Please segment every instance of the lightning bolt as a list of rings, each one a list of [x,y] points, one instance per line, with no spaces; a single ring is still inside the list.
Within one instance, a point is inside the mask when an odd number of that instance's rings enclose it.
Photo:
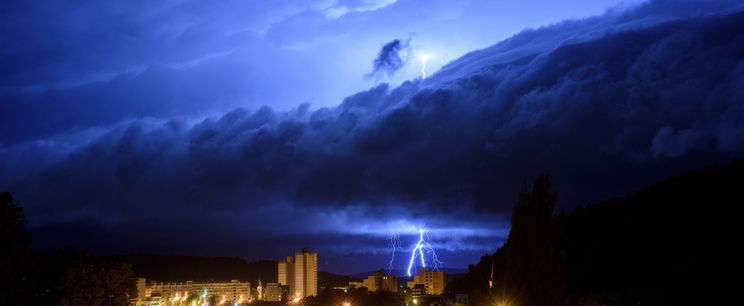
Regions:
[[[419,249],[420,256],[422,267],[426,267],[426,264],[424,258],[423,247],[425,244],[426,243],[420,245]]]
[[[437,255],[432,246],[427,232],[423,229],[419,229],[419,239],[416,245],[412,251],[407,271],[407,276],[411,277],[411,271],[414,266],[415,261],[417,256],[420,257],[421,265],[422,267],[426,267],[425,252],[431,255],[431,259],[432,267],[434,271],[439,271],[441,267],[442,263],[438,258]]]
[[[428,58],[428,56],[426,55],[421,55],[421,65],[422,65],[421,69],[422,79],[424,79],[427,77],[426,68],[426,62]]]
[[[424,230],[419,228],[420,238],[412,252],[407,271],[407,276],[411,277],[411,270],[414,264],[415,259],[418,251],[420,253],[422,264],[425,267],[424,257],[423,252],[421,249],[422,245],[424,242]]]
[[[391,259],[388,266],[388,270],[389,274],[393,274],[394,267],[393,265],[395,257],[395,253],[397,248],[400,244],[397,234],[395,232],[391,232],[390,240],[391,254]]]
[[[426,242],[426,246],[432,258],[433,268],[434,271],[439,271],[443,263],[438,258],[436,253],[432,247],[430,241],[428,234],[428,232],[425,232]]]

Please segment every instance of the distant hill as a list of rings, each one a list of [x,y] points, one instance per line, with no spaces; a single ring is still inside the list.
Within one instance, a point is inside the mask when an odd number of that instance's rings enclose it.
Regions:
[[[467,273],[467,269],[449,268],[442,268],[438,271],[444,271],[447,277],[451,275],[458,275]],[[378,271],[376,270],[374,271],[362,272],[349,275],[352,277],[362,279],[366,279],[368,276],[373,275]],[[400,277],[406,276],[406,270],[398,269],[394,269],[390,271],[386,269],[385,273],[389,275],[394,275]]]
[[[114,260],[132,264],[135,276],[166,282],[205,281],[227,281],[232,280],[249,281],[253,287],[258,282],[259,276],[264,283],[277,282],[277,261],[263,260],[248,262],[238,257],[210,257],[188,256],[169,256],[142,254],[132,254],[121,256],[112,256],[106,257]],[[318,282],[320,287],[327,286],[345,286],[350,281],[357,280],[352,277],[318,271]]]
[[[334,287],[341,287],[348,286],[349,282],[354,281],[360,281],[362,279],[351,276],[339,275],[326,272],[322,272],[318,271],[318,279],[319,287],[329,286]]]
[[[233,280],[248,281],[253,284],[257,283],[259,276],[263,282],[277,282],[277,261],[263,260],[251,262],[235,257],[211,257],[189,256],[167,256],[143,254],[132,254],[122,256],[110,256],[111,259],[132,264],[135,276],[166,282],[201,281],[226,281]]]

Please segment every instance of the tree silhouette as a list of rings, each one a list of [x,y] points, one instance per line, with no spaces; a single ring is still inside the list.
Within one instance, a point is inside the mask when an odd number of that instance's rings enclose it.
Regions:
[[[135,292],[134,284],[131,280],[132,272],[131,265],[94,258],[73,248],[66,248],[53,255],[35,251],[28,245],[29,238],[24,228],[24,217],[21,208],[16,205],[10,193],[2,192],[0,198],[0,305],[128,305]]]
[[[515,301],[522,305],[554,305],[564,299],[565,293],[561,272],[565,255],[559,248],[560,230],[560,221],[553,213],[557,199],[557,193],[550,191],[550,179],[546,176],[541,176],[534,183],[532,191],[521,193],[518,201],[513,208],[511,233],[504,247],[504,271],[496,277],[493,294],[497,300]]]
[[[71,260],[64,260],[67,264],[64,272],[56,283],[56,289],[59,294],[58,305],[129,305],[129,299],[134,297],[136,293],[134,285],[131,280],[132,274],[131,265],[117,262],[93,259],[87,254],[71,249],[66,251]]]
[[[0,304],[5,305],[22,305],[31,303],[33,294],[32,289],[32,283],[29,277],[33,268],[33,264],[31,260],[32,254],[31,248],[27,245],[28,241],[28,235],[23,228],[24,218],[21,208],[15,204],[12,196],[7,191],[0,194],[0,288]]]

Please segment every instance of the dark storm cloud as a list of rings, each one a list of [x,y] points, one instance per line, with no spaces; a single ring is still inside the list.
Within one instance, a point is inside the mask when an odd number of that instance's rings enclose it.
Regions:
[[[390,7],[371,14],[377,16],[364,22],[325,23],[329,18],[321,11],[327,1],[294,0],[281,2],[251,1],[206,2],[193,0],[173,0],[143,3],[131,2],[14,0],[0,2],[0,105],[0,142],[6,144],[37,140],[92,127],[110,125],[125,119],[148,117],[167,119],[190,117],[202,118],[207,114],[222,113],[239,106],[252,107],[268,104],[279,109],[288,109],[306,100],[323,105],[334,105],[348,93],[367,86],[360,76],[367,72],[364,63],[374,56],[355,49],[333,47],[318,41],[329,41],[339,45],[364,45],[364,50],[375,51],[378,43],[390,37],[390,29],[410,28],[412,24],[399,22],[413,20],[422,27],[426,24],[414,16],[422,14],[438,20],[439,11],[447,11],[451,1],[436,2],[424,7],[412,0],[400,1],[393,6],[405,4],[400,15]],[[625,18],[609,15],[532,31],[532,35],[523,34],[506,46],[513,55],[526,49],[525,55],[541,52],[561,44],[603,35],[614,30],[637,27],[672,19],[719,11],[738,3],[734,1],[668,1],[655,1]],[[371,9],[393,1],[339,1],[335,5],[349,7],[348,17],[362,17],[359,10]],[[463,38],[457,33],[444,35],[444,28],[454,28],[429,19],[441,27],[425,27],[441,36],[441,42]],[[344,35],[361,39],[337,42]],[[380,20],[390,21],[383,27],[376,27]],[[315,17],[308,20],[300,17],[311,13]],[[422,37],[418,37],[418,44],[428,43]],[[482,67],[481,63],[470,62],[471,66]],[[446,73],[454,77],[464,76],[458,73]]]
[[[392,198],[410,202],[471,203],[506,212],[520,183],[542,171],[556,175],[559,183],[590,184],[598,178],[629,177],[636,171],[649,174],[644,183],[660,178],[655,169],[680,164],[699,164],[682,157],[709,155],[724,159],[742,152],[741,99],[742,63],[739,33],[744,27],[739,14],[718,18],[704,18],[661,25],[642,31],[625,32],[526,58],[504,65],[492,66],[441,88],[426,88],[412,81],[392,90],[385,84],[350,97],[337,107],[310,111],[306,104],[290,112],[277,112],[267,107],[252,111],[238,109],[219,118],[208,119],[193,125],[178,121],[160,123],[137,120],[114,128],[38,174],[33,181],[21,180],[10,190],[49,185],[61,202],[88,205],[98,198],[116,195],[114,200],[100,203],[110,209],[156,201],[163,204],[241,206],[243,202],[257,203],[283,201],[307,205],[330,205],[352,203],[384,203]],[[566,191],[566,199],[592,199],[626,190],[628,186],[603,186],[580,196]],[[79,186],[97,186],[88,193],[79,193]],[[70,174],[78,179],[58,180]]]
[[[238,107],[268,104],[286,109],[312,97],[320,99],[341,94],[320,86],[327,70],[337,71],[342,64],[335,58],[330,64],[314,53],[288,49],[272,42],[259,32],[293,15],[316,7],[325,0],[249,1],[226,1],[168,0],[153,2],[129,1],[78,1],[10,0],[0,2],[0,131],[0,143],[9,144],[40,139],[80,129],[113,124],[124,119],[154,117],[169,119],[188,116],[203,118],[205,113],[222,112]],[[310,74],[291,73],[299,69],[314,71]],[[324,51],[330,59],[333,51]],[[293,83],[291,91],[283,87]]]
[[[158,215],[168,220],[148,224],[197,224],[208,228],[228,219],[238,228],[235,240],[280,236],[273,229],[306,233],[315,230],[346,233],[384,219],[423,220],[427,224],[472,220],[483,215],[469,240],[490,225],[501,229],[517,195],[531,179],[542,172],[553,176],[563,209],[623,194],[677,173],[742,156],[744,149],[744,103],[744,12],[722,16],[703,16],[627,31],[609,31],[601,37],[530,54],[505,63],[482,66],[438,84],[418,80],[393,88],[384,84],[349,97],[336,107],[313,109],[304,104],[290,111],[276,111],[266,106],[255,110],[238,109],[223,115],[194,122],[179,120],[133,119],[108,128],[85,130],[87,137],[71,135],[2,147],[0,186],[13,192],[39,230],[78,220],[95,220],[96,226],[113,230],[125,241],[137,236],[128,227]],[[489,55],[482,52],[465,57],[456,64],[472,68]],[[512,37],[516,41],[536,36],[534,31]],[[487,233],[488,237],[498,237],[502,233]],[[173,241],[188,241],[186,235]]]
[[[124,119],[150,117],[171,119],[192,116],[203,117],[205,113],[234,109],[238,105],[250,105],[267,101],[259,98],[273,97],[277,106],[282,107],[285,102],[292,101],[292,106],[296,105],[295,101],[302,101],[303,94],[298,92],[305,90],[314,91],[314,75],[302,74],[287,74],[285,68],[296,66],[320,70],[321,64],[312,62],[312,55],[283,50],[258,43],[252,43],[253,48],[242,48],[215,58],[202,61],[186,68],[170,65],[152,65],[141,71],[121,74],[110,80],[67,88],[56,88],[36,92],[0,91],[0,143],[14,143],[44,138],[75,129],[83,129],[95,126],[111,125]],[[260,48],[262,52],[273,55],[257,63],[252,62],[256,55],[253,49]],[[273,90],[277,94],[266,94]]]
[[[373,70],[366,77],[376,77],[384,74],[391,76],[405,65],[407,61],[407,54],[403,54],[409,50],[410,39],[402,42],[400,39],[395,39],[385,44],[379,52],[373,63]]]
[[[213,3],[191,0],[168,0],[153,2],[132,1],[120,2],[83,0],[79,1],[10,0],[0,3],[0,55],[0,67],[4,67],[0,80],[1,87],[21,87],[83,79],[93,74],[112,73],[116,75],[142,65],[182,63],[211,54],[231,50],[242,45],[242,41],[285,16],[315,6],[318,1],[306,0],[290,0],[279,3],[268,3],[264,1],[228,1]]]

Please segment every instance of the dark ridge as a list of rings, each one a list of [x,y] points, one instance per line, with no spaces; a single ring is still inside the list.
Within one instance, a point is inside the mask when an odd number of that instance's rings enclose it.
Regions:
[[[670,178],[643,190],[619,198],[583,208],[578,208],[570,214],[562,217],[562,244],[566,252],[566,278],[569,290],[583,295],[603,291],[617,292],[619,296],[661,302],[684,298],[685,302],[697,298],[703,301],[719,295],[718,291],[726,287],[726,282],[721,277],[723,271],[729,271],[738,260],[734,255],[734,242],[738,240],[735,229],[740,221],[738,209],[744,202],[741,192],[744,188],[744,162],[736,161],[726,166],[715,166]],[[678,296],[678,292],[685,292],[684,297]]]
[[[451,275],[456,275],[465,274],[467,271],[467,269],[455,268],[442,268],[438,270],[445,272],[448,278]],[[391,271],[385,269],[384,272],[389,275],[394,275],[398,277],[403,277],[406,275],[406,271],[403,269],[395,269]],[[371,271],[356,273],[348,276],[362,279],[366,279],[368,276],[373,275],[378,271]]]
[[[252,262],[246,262],[243,258],[231,257],[170,256],[142,254],[131,254],[120,256],[110,256],[106,258],[131,264],[135,277],[144,277],[163,282],[184,282],[189,280],[198,282],[221,281],[237,280],[250,282],[252,287],[257,284],[259,277],[264,284],[277,281],[277,261],[267,260],[260,260]],[[349,282],[358,280],[351,277],[318,271],[318,287],[331,286],[347,286]]]
[[[539,203],[524,201],[544,192],[523,193],[515,209],[512,231],[506,244],[493,254],[483,256],[478,264],[469,266],[469,272],[463,277],[450,282],[448,289],[450,293],[470,293],[472,301],[490,302],[502,295],[530,299],[550,290],[562,298],[554,304],[581,305],[677,305],[701,304],[716,305],[717,300],[724,301],[735,292],[728,280],[740,266],[741,252],[737,250],[740,207],[744,202],[744,161],[735,161],[726,166],[714,166],[673,177],[644,189],[619,198],[579,208],[567,215],[553,216],[549,201]],[[534,214],[515,215],[518,205],[520,210],[545,211],[538,217]],[[535,290],[517,285],[543,282],[541,287]],[[547,271],[558,277],[554,282],[545,282]],[[525,305],[545,305],[544,301],[531,301]],[[495,280],[494,289],[488,289],[488,279]],[[542,189],[536,185],[536,191],[548,191],[549,186]],[[515,288],[521,289],[516,293],[509,290]],[[520,248],[526,244],[531,248]],[[491,278],[492,268],[495,276]]]

